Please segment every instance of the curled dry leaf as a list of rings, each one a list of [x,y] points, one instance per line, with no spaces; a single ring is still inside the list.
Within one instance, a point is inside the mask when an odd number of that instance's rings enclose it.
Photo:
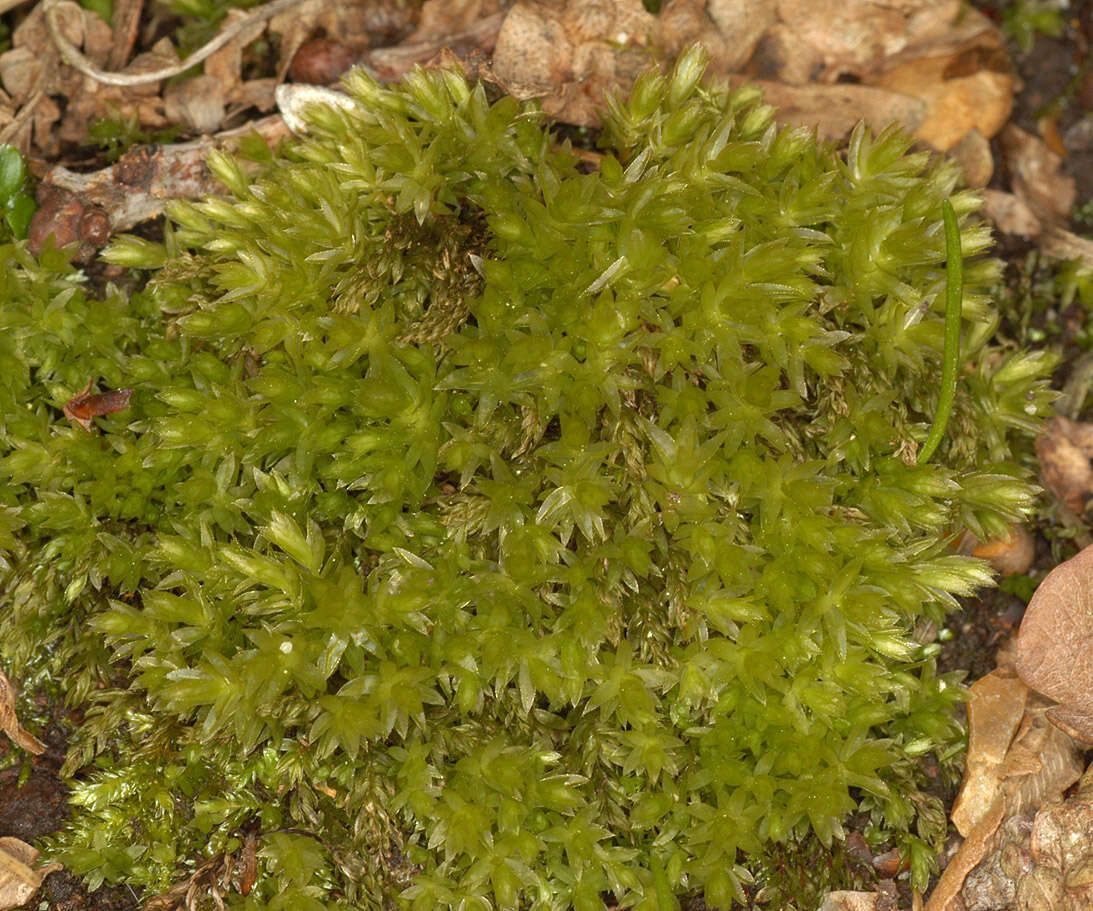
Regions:
[[[93,381],[89,381],[83,390],[64,404],[63,411],[68,419],[82,426],[84,430],[91,432],[92,418],[118,412],[128,408],[134,389],[111,390],[104,393],[91,395],[90,391]]]
[[[1048,710],[1048,717],[1063,730],[1087,743],[1093,744],[1093,547],[1087,547],[1074,557],[1058,566],[1043,580],[1030,601],[1020,627],[1017,648],[1017,671],[1026,685],[1061,704]]]
[[[16,745],[29,752],[39,756],[47,748],[37,738],[22,727],[17,717],[15,706],[16,691],[14,686],[4,672],[0,669],[0,728]]]
[[[34,847],[14,837],[0,837],[0,911],[4,911],[22,906],[38,891],[45,876],[54,871],[61,869],[61,865],[55,863],[39,869],[33,867],[40,854]]]

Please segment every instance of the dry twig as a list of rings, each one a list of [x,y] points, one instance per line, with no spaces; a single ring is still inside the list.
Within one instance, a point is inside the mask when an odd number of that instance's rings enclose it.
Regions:
[[[182,73],[201,62],[236,38],[241,32],[257,23],[264,22],[285,11],[303,2],[303,0],[275,0],[227,26],[216,36],[188,57],[174,65],[150,72],[130,74],[106,71],[99,68],[64,36],[56,16],[56,7],[61,0],[44,0],[44,15],[51,37],[67,63],[82,73],[103,84],[118,86],[132,86],[156,82]]]

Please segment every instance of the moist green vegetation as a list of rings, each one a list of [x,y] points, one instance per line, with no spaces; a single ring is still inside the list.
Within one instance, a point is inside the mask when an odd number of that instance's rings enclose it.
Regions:
[[[251,175],[225,155],[210,162],[232,197],[176,207],[165,246],[124,238],[108,254],[114,262],[156,270],[145,291],[95,300],[58,253],[33,261],[18,244],[0,247],[0,508],[2,660],[15,678],[51,675],[85,711],[70,754],[75,818],[48,847],[74,870],[158,891],[187,877],[197,861],[258,835],[258,877],[244,907],[571,908],[601,910],[605,891],[640,909],[673,908],[676,893],[704,891],[709,905],[727,910],[772,847],[813,836],[832,844],[852,811],[869,813],[869,837],[898,841],[922,884],[945,826],[939,803],[923,794],[925,758],[950,762],[962,739],[951,709],[962,693],[912,631],[991,578],[983,564],[950,551],[954,533],[996,534],[1031,509],[1033,492],[1019,458],[1045,404],[1049,357],[992,347],[994,260],[975,258],[966,267],[961,379],[947,435],[930,464],[915,464],[937,405],[944,327],[942,199],[952,197],[969,257],[987,249],[988,230],[967,219],[977,200],[897,132],[857,132],[844,156],[800,130],[777,130],[755,91],[702,87],[702,57],[690,51],[669,78],[650,74],[605,113],[604,158],[595,174],[552,138],[533,108],[487,97],[452,71],[416,72],[392,89],[352,73],[353,111],[313,110],[311,137],[271,156]],[[64,419],[60,407],[88,383],[135,389],[129,409],[97,418],[91,433]]]

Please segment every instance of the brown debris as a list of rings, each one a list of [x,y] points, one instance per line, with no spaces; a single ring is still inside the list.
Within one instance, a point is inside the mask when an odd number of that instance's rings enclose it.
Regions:
[[[272,145],[289,132],[280,114],[202,140],[174,145],[132,147],[114,166],[87,174],[78,174],[60,166],[55,167],[46,174],[40,187],[52,192],[64,191],[76,197],[85,211],[95,206],[107,216],[114,232],[124,231],[145,220],[160,215],[170,199],[200,199],[224,190],[205,166],[206,155],[214,148],[230,148],[242,137],[256,133]]]
[[[87,386],[63,405],[63,412],[66,418],[78,424],[87,432],[92,431],[92,418],[122,411],[128,408],[134,391],[133,389],[120,389],[92,395],[90,391],[94,381],[88,381]]]
[[[951,156],[960,166],[967,186],[982,188],[988,184],[994,172],[994,162],[989,140],[978,128],[973,127],[954,145],[949,150]]]
[[[969,717],[969,741],[963,785],[952,810],[951,818],[958,831],[965,836],[987,815],[995,799],[1003,777],[1002,768],[1011,744],[1024,715],[1027,693],[1026,685],[1014,675],[996,670],[973,684],[967,708]]]
[[[695,41],[701,41],[710,55],[710,69],[717,73],[741,73],[753,55],[777,54],[771,32],[781,26],[774,3],[757,3],[747,0],[671,0],[662,7],[657,20],[657,46],[671,56],[676,56]],[[770,66],[754,75],[769,77],[776,67]],[[762,48],[761,42],[771,46]],[[801,81],[809,79],[807,73]]]
[[[924,102],[909,95],[898,94],[870,86],[839,83],[834,85],[813,84],[796,86],[773,82],[731,79],[734,86],[752,81],[763,89],[764,100],[777,108],[779,121],[786,124],[815,128],[819,138],[837,140],[846,136],[862,120],[877,133],[895,119],[910,130],[925,118],[927,109]]]
[[[39,890],[43,880],[49,873],[62,868],[58,862],[42,868],[33,868],[40,855],[34,847],[15,837],[0,837],[0,911],[5,911],[25,905]]]
[[[12,742],[21,748],[35,755],[39,755],[45,751],[46,747],[32,734],[24,729],[19,722],[15,707],[16,691],[14,686],[4,672],[0,668],[0,731],[4,732]]]
[[[1060,704],[1047,712],[1049,718],[1068,734],[1088,744],[1093,744],[1093,547],[1087,547],[1071,559],[1054,568],[1040,584],[1029,603],[1020,627],[1017,646],[1017,672],[1027,685]]]
[[[966,906],[964,896],[967,890],[983,892],[982,871],[986,871],[994,891],[1006,884],[997,882],[1004,875],[991,873],[995,868],[1008,869],[1014,843],[1026,836],[1030,828],[1021,821],[1031,811],[1044,804],[1061,799],[1062,793],[1082,775],[1081,751],[1070,737],[1048,722],[1042,704],[1034,701],[1028,705],[1015,736],[998,768],[997,785],[992,798],[987,791],[980,798],[986,808],[972,826],[959,850],[946,867],[926,904],[926,911],[962,911]],[[987,734],[983,742],[1003,739],[1004,729],[998,737]],[[1012,716],[1007,712],[1006,730]]]
[[[567,0],[563,4],[525,0],[516,4],[506,17],[498,36],[492,65],[494,78],[508,92],[520,98],[540,98],[544,112],[570,123],[591,127],[599,123],[598,111],[609,91],[626,91],[640,72],[647,68],[651,58],[642,50],[649,42],[655,20],[639,0]]]
[[[985,214],[998,229],[1004,233],[1030,239],[1039,236],[1042,230],[1042,224],[1026,203],[1015,194],[993,189],[984,189],[982,193]]]
[[[1082,516],[1093,494],[1093,425],[1075,422],[1061,415],[1048,420],[1036,441],[1036,450],[1045,487],[1075,516]]]
[[[948,150],[960,144],[972,130],[985,137],[994,136],[1008,120],[1012,109],[1013,77],[1007,72],[997,72],[989,68],[977,69],[966,75],[951,75],[960,71],[960,56],[970,52],[962,51],[948,57],[921,57],[892,67],[871,81],[873,85],[912,95],[924,101],[928,107],[926,115],[913,131],[914,136],[941,150]]]
[[[420,20],[416,29],[398,45],[376,48],[367,54],[364,62],[382,79],[398,80],[416,64],[424,65],[446,51],[461,63],[465,72],[477,71],[479,64],[486,64],[495,47],[500,30],[512,5],[512,0],[428,0],[422,7]]]
[[[1073,178],[1061,173],[1062,157],[1038,137],[1010,123],[1000,134],[1000,142],[1003,156],[1010,174],[1013,192],[1025,202],[1041,222],[1055,223],[1068,217],[1076,196],[1076,186]]]

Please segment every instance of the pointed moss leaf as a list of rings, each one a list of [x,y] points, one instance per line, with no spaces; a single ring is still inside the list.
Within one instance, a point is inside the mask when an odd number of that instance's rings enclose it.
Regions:
[[[323,552],[322,538],[316,531],[309,536],[305,535],[293,518],[287,514],[275,509],[271,513],[270,523],[263,528],[263,533],[270,542],[276,545],[312,573],[318,573],[321,567]]]

